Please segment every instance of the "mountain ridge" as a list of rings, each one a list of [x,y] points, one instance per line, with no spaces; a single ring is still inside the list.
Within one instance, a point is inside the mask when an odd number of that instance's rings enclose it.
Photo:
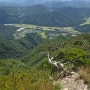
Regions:
[[[45,26],[63,26],[74,27],[78,25],[79,26],[80,24],[85,22],[85,18],[88,18],[90,15],[90,8],[77,8],[67,7],[60,9],[45,7],[47,6],[39,4],[37,5],[26,7],[1,7],[0,10],[1,14],[0,12],[0,23],[3,24],[23,24],[21,23],[26,24],[31,24]]]
[[[22,1],[17,1],[17,2],[16,1],[8,1],[6,0],[6,1],[1,1],[0,3],[1,3],[1,6],[31,6],[36,4],[45,4],[45,5],[48,5],[51,6],[53,5],[57,7],[57,6],[60,6],[61,7],[62,6],[62,7],[90,7],[89,5],[90,5],[90,1],[87,0],[70,0],[70,1],[62,1],[62,0],[57,0],[56,2],[55,0],[49,1],[50,0],[42,1],[42,0],[34,0],[34,1],[30,1],[30,0],[22,0]],[[55,4],[57,4],[56,6]],[[60,6],[60,5],[62,5]],[[46,4],[45,3],[46,3]],[[82,5],[82,6],[81,6]]]

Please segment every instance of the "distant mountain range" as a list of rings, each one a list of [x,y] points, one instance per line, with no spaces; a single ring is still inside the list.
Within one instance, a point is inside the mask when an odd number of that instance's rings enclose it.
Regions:
[[[16,23],[20,24],[24,23],[25,24],[32,24],[36,25],[49,26],[67,26],[71,27],[70,26],[74,27],[81,24],[81,23],[85,22],[85,18],[86,18],[90,17],[90,8],[75,8],[71,7],[55,8],[51,8],[44,5],[38,4],[36,5],[25,7],[14,7],[10,6],[6,7],[1,7],[0,10],[0,23],[3,24],[16,24]]]
[[[54,0],[51,2],[45,2],[41,0],[23,0],[21,1],[3,2],[4,1],[0,2],[0,23],[3,24],[16,24],[16,23],[20,24],[24,23],[25,24],[32,24],[46,26],[70,26],[74,27],[83,23],[84,21],[85,23],[86,18],[90,17],[90,2],[88,0],[84,1],[86,0],[79,0],[65,1],[61,2],[63,1],[54,1]],[[43,3],[41,4],[36,4],[38,3]]]
[[[90,17],[90,2],[88,2],[80,0],[76,0],[60,2],[61,1],[56,2],[58,1],[47,2],[43,3],[43,2],[39,0],[40,1],[36,0],[35,2],[30,0],[31,1],[27,0],[22,0],[24,1],[20,1],[16,3],[17,2],[1,2],[0,5],[1,6],[0,9],[0,24],[23,24],[21,23],[28,24],[32,24],[46,26],[64,26],[73,27],[78,26],[84,22],[85,22],[86,18]],[[43,4],[38,4],[34,5],[32,4],[38,3],[40,2]]]
[[[5,1],[0,1],[0,6],[29,6],[37,4],[43,4],[50,7],[55,7],[59,8],[64,7],[77,7],[75,8],[80,7],[90,7],[90,1],[88,0],[69,0],[71,1],[63,0],[65,1],[61,0],[56,0],[58,1],[54,0],[50,1],[52,0],[44,0],[46,1],[40,0],[20,0],[22,1],[17,0],[19,1],[15,0],[17,1],[11,0],[13,1],[9,0],[3,0]]]
[[[88,2],[80,0],[72,0],[74,1],[70,1],[60,2],[61,1],[55,2],[48,2],[43,4],[50,7],[58,8],[69,7],[78,8],[85,7],[83,8],[88,7],[90,7],[90,2]]]

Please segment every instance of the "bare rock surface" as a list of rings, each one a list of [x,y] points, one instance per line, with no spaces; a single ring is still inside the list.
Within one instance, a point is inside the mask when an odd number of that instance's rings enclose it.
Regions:
[[[88,87],[85,83],[84,85],[84,81],[81,79],[79,79],[79,74],[77,73],[72,74],[74,75],[64,77],[64,78],[57,80],[59,81],[54,81],[53,84],[56,85],[61,85],[61,90],[86,90],[90,90],[90,89],[88,89]]]

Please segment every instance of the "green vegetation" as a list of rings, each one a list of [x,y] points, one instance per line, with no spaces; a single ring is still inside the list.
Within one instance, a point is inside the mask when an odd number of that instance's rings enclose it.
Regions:
[[[0,85],[0,90],[33,90],[31,89],[36,90],[58,90],[61,88],[57,89],[57,86],[53,86],[53,84],[45,74],[42,70],[39,70],[35,68],[31,68],[26,65],[20,61],[14,60],[1,60],[0,63],[0,82],[1,80]]]
[[[2,59],[9,58],[19,58],[19,57],[27,55],[28,53],[32,51],[32,49],[36,47],[39,43],[43,42],[43,40],[39,35],[35,34],[27,34],[29,35],[25,35],[27,36],[18,40],[14,40],[12,41],[0,39],[0,58],[4,58]]]
[[[66,36],[72,36],[80,34],[80,32],[75,30],[73,27],[57,27],[43,26],[39,26],[28,24],[12,24],[12,26],[16,27],[20,27],[21,29],[22,30],[18,29],[14,34],[14,38],[17,39],[19,39],[25,36],[26,34],[31,33],[36,33],[42,37],[42,38],[47,39],[52,39],[57,36],[61,35]]]
[[[6,90],[14,90],[15,88],[16,90],[21,90],[22,89],[22,90],[31,90],[32,88],[33,90],[60,90],[60,86],[54,86],[52,81],[49,79],[48,75],[49,76],[49,71],[51,69],[47,68],[48,71],[46,72],[43,69],[40,63],[42,63],[42,61],[41,61],[42,59],[40,60],[40,59],[42,55],[41,52],[43,49],[46,50],[47,46],[46,43],[44,43],[37,47],[36,49],[34,49],[30,55],[28,55],[28,58],[27,57],[22,59],[18,59],[17,61],[16,59],[9,59],[7,60],[7,59],[6,60],[0,60],[0,81],[3,81],[0,83],[0,88],[1,90],[5,90],[6,89]],[[58,40],[62,42],[63,40],[65,40],[65,37],[62,37],[60,36],[54,39],[54,40],[51,40],[52,44],[55,45],[57,41],[58,42]],[[36,60],[39,58],[39,60],[37,61]],[[53,43],[54,40],[56,41]],[[47,58],[44,59],[47,60]],[[45,65],[43,66],[45,68]],[[38,62],[40,60],[40,62]],[[44,48],[44,47],[46,47]],[[41,56],[40,55],[41,55]],[[40,66],[39,65],[40,65]],[[41,67],[41,68],[40,68]],[[49,69],[49,70],[48,69]]]
[[[47,51],[49,46],[50,48],[50,53],[53,57],[57,55],[59,55],[54,60],[59,61],[63,59],[62,63],[71,62],[75,61],[73,65],[75,68],[80,74],[80,78],[83,78],[86,84],[90,87],[90,81],[89,77],[90,71],[90,34],[81,34],[84,33],[90,33],[90,8],[72,8],[68,7],[57,9],[58,8],[53,8],[53,9],[46,6],[40,5],[34,5],[36,6],[24,7],[0,7],[0,90],[60,90],[60,86],[54,86],[52,81],[49,78],[51,71],[53,67],[48,61],[47,56]],[[58,76],[58,71],[56,69],[56,71],[52,76],[56,81],[59,77]],[[85,17],[87,18],[85,21]],[[76,36],[74,37],[71,36]]]
[[[83,61],[85,61],[84,65],[85,63],[90,64],[89,63],[89,62],[87,63],[87,61],[88,61],[90,57],[89,58],[90,54],[89,56],[90,50],[90,40],[89,42],[90,36],[87,34],[83,35],[82,35],[75,37],[71,38],[73,39],[67,39],[69,40],[65,39],[65,37],[58,37],[50,41],[50,44],[52,48],[51,52],[52,50],[52,55],[56,55],[57,54],[62,50],[63,50],[63,56],[58,57],[61,58],[63,58],[65,61],[70,60],[78,59],[82,62]],[[43,61],[42,59],[43,59],[47,56],[44,55],[44,58],[42,53],[47,52],[47,48],[48,42],[46,43],[44,45],[44,43],[40,45],[35,49],[33,50],[31,54],[24,59],[23,60],[24,62],[28,62],[28,64],[32,62],[35,64],[35,62],[37,63],[38,61],[38,63],[42,61]],[[43,58],[41,59],[40,60],[39,62],[39,58],[41,58],[41,57]],[[64,41],[66,40],[66,42]],[[57,48],[58,46],[58,50]]]
[[[81,33],[82,32],[80,32],[76,30],[72,27],[56,27],[44,26],[40,26],[28,24],[4,24],[6,25],[1,24],[0,27],[0,33],[1,31],[0,36],[2,39],[10,40],[14,40],[15,38],[15,40],[20,39],[24,37],[28,34],[30,33],[31,34],[37,34],[41,36],[41,38],[46,39],[52,39],[57,36],[61,35],[66,36],[75,36]]]
[[[87,19],[86,17],[86,22],[85,22],[79,25],[81,26],[85,25],[90,24],[90,17],[88,17]]]
[[[75,31],[76,30],[83,33],[90,33],[90,24],[88,24],[84,25],[75,27]]]
[[[40,33],[40,34],[42,38],[46,39],[46,37],[45,32],[44,32]]]
[[[0,24],[0,37],[3,39],[9,40],[13,40],[14,38],[13,34],[15,33],[18,28],[19,27],[15,27],[13,26]]]
[[[51,71],[52,67],[53,67],[48,61],[47,56],[47,52],[48,44],[50,44],[51,48],[51,52],[52,56],[59,54],[59,56],[55,59],[58,61],[62,59],[65,61],[63,62],[72,61],[76,59],[76,62],[74,64],[80,72],[81,78],[83,78],[88,85],[90,84],[89,73],[89,69],[87,70],[85,69],[90,67],[90,60],[89,62],[90,56],[90,35],[88,34],[84,34],[76,37],[71,38],[67,38],[63,36],[58,36],[55,38],[51,40],[49,40],[44,43],[44,42],[36,47],[31,53],[24,57],[20,59],[16,60],[17,59],[0,60],[0,81],[3,81],[0,84],[0,89],[2,90],[6,89],[7,90],[15,90],[13,89],[20,90],[31,90],[29,89],[38,90],[60,90],[60,86],[53,86],[53,84],[51,80],[49,78]],[[57,79],[58,79],[57,74],[59,73],[55,72],[53,75],[54,78]],[[24,42],[28,39],[29,41],[30,39],[28,34],[28,38],[21,40]],[[87,67],[80,70],[78,69],[82,67]],[[85,74],[84,75],[82,70],[86,70]],[[29,46],[27,41],[26,46]],[[61,54],[60,51],[62,50],[63,50]],[[20,45],[24,45],[24,46],[26,45],[22,44]],[[35,45],[35,41],[34,44],[32,45]],[[16,41],[19,42],[21,41]],[[33,38],[35,38],[34,36]]]
[[[67,41],[67,38],[63,36],[57,36],[56,38],[52,39],[40,44],[41,45],[39,45],[34,49],[33,50],[30,54],[23,58],[22,61],[23,62],[32,66],[36,66],[38,64],[40,63],[38,62],[42,63],[43,61],[43,59],[47,61],[48,63],[47,59],[47,55],[46,57],[48,44],[50,42],[52,46],[52,51],[53,53],[56,49],[56,47],[60,47],[61,43],[63,43],[66,39]],[[46,53],[46,54],[45,55],[45,53]],[[42,67],[41,66],[41,68],[42,68]]]
[[[70,7],[60,8],[61,9],[54,8],[52,9],[46,6],[42,5],[33,5],[35,6],[25,7],[1,7],[0,10],[0,23],[3,24],[16,24],[14,23],[18,24],[16,23],[21,24],[32,24],[42,26],[57,26],[70,27],[74,27],[79,25],[84,22],[85,22],[84,18],[86,17],[90,17],[90,8],[74,8]]]
[[[62,37],[61,36],[62,40],[60,40],[60,37],[57,37],[56,39],[49,41],[50,44],[52,49],[51,48],[51,52],[52,56],[54,56],[58,54],[58,52],[59,54],[61,50],[63,50],[63,54],[62,52],[56,59],[58,61],[62,59],[64,60],[64,62],[77,60],[74,62],[74,66],[78,67],[76,68],[78,69],[83,66],[84,67],[90,67],[90,35],[88,34],[84,34],[76,37],[71,38],[73,39],[69,39],[67,40]],[[47,52],[47,49],[48,41],[47,43],[39,45],[36,49],[34,49],[32,53],[23,59],[22,58],[22,62],[27,64],[31,66],[35,66],[40,69],[44,71],[45,71],[49,76],[52,68],[52,65],[48,62],[47,57],[47,55],[43,52]],[[57,72],[52,76],[56,79],[58,78],[57,75],[58,73]],[[90,79],[89,80],[87,75],[86,79],[89,85],[89,81]],[[88,74],[90,73],[86,72],[88,76]],[[56,48],[57,46],[58,48],[58,49]],[[64,40],[65,42],[62,41]]]

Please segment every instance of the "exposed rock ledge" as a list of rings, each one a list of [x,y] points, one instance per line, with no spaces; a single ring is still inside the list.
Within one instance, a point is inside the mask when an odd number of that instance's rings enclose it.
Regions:
[[[85,83],[84,85],[84,81],[81,79],[79,79],[79,74],[75,73],[71,76],[68,76],[64,78],[57,80],[59,81],[54,81],[53,84],[56,85],[61,85],[61,90],[86,90],[90,90],[90,89],[88,89],[88,87]]]

